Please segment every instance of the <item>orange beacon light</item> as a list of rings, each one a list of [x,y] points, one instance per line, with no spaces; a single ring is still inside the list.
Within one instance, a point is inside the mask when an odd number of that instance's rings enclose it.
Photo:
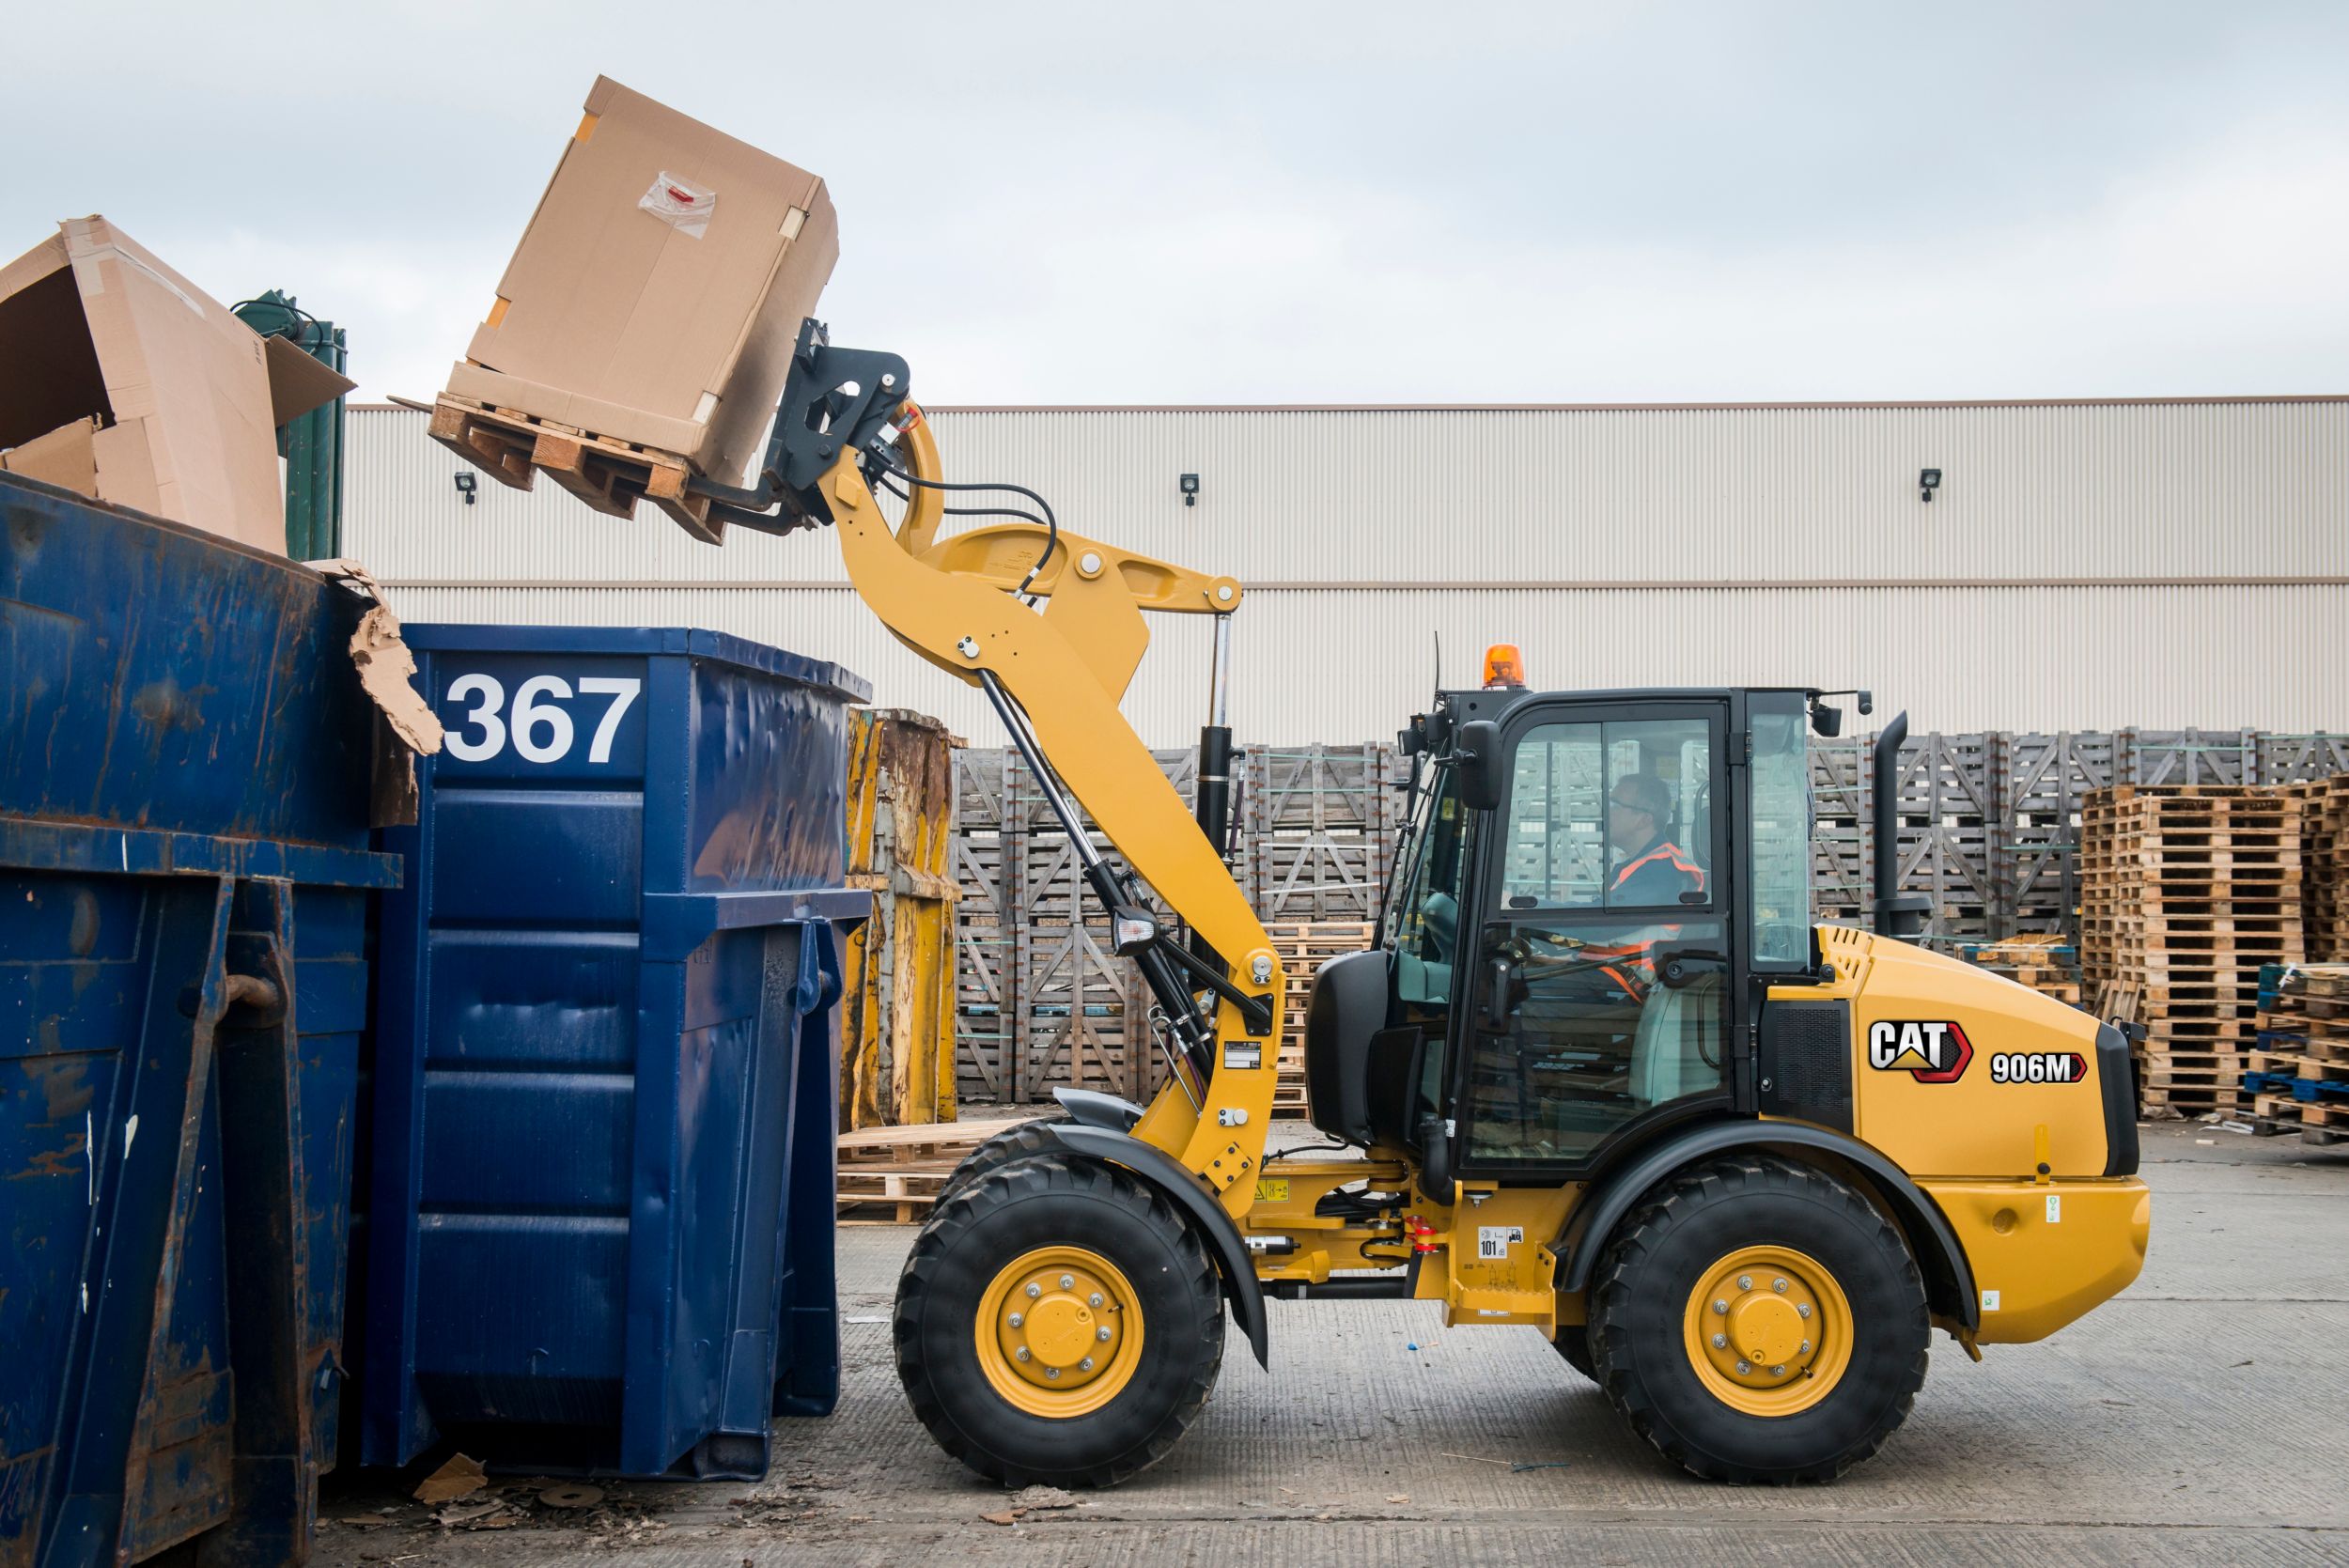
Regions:
[[[1503,643],[1490,645],[1485,653],[1483,687],[1487,690],[1499,688],[1523,688],[1526,684],[1522,656],[1517,644]]]

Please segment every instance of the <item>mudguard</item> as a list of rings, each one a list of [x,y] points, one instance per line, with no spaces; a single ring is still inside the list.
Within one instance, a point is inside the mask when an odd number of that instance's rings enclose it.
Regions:
[[[1143,1113],[1143,1108],[1119,1097],[1103,1093],[1065,1086],[1053,1089],[1054,1098],[1077,1123],[1128,1133]]]
[[[1049,1124],[1049,1130],[1070,1152],[1120,1166],[1160,1191],[1198,1227],[1218,1265],[1233,1316],[1246,1333],[1259,1364],[1268,1369],[1268,1335],[1263,1291],[1237,1223],[1194,1175],[1166,1153],[1126,1133],[1079,1121]]]
[[[1940,1210],[1897,1166],[1873,1148],[1843,1134],[1804,1124],[1740,1120],[1705,1124],[1668,1135],[1623,1166],[1601,1177],[1572,1209],[1556,1249],[1562,1258],[1560,1286],[1568,1292],[1587,1289],[1599,1254],[1619,1222],[1650,1188],[1680,1169],[1712,1155],[1743,1150],[1810,1149],[1829,1153],[1861,1172],[1892,1210],[1916,1256],[1933,1310],[1972,1330],[1980,1327],[1980,1302],[1967,1255]]]

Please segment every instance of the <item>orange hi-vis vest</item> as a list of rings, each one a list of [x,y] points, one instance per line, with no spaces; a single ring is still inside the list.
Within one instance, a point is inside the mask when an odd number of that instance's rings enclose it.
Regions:
[[[1632,875],[1644,866],[1661,861],[1694,878],[1694,892],[1704,892],[1705,880],[1703,870],[1669,841],[1664,841],[1619,868],[1610,886],[1610,890],[1620,888]]]
[[[1599,969],[1632,998],[1642,998],[1654,983],[1653,951],[1657,942],[1651,940],[1585,950],[1585,956],[1605,960]],[[1661,861],[1694,879],[1694,892],[1704,892],[1704,872],[1672,843],[1664,840],[1618,869],[1610,890],[1618,889],[1640,869]],[[1676,938],[1680,929],[1675,924],[1662,926],[1665,941]]]

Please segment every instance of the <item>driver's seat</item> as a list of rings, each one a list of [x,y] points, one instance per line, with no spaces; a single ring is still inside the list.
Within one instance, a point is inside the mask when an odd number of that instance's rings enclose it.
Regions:
[[[1643,1107],[1663,1104],[1688,1094],[1719,1088],[1722,1077],[1719,973],[1705,972],[1678,987],[1657,985],[1645,998],[1631,1047],[1627,1089],[1630,1098]]]

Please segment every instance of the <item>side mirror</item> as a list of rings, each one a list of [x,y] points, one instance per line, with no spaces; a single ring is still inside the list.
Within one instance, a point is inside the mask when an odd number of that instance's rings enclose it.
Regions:
[[[1499,724],[1489,720],[1475,720],[1460,725],[1455,743],[1455,761],[1461,801],[1472,810],[1494,810],[1502,800],[1502,784],[1499,764],[1501,747]]]
[[[1815,703],[1811,709],[1812,730],[1819,737],[1831,738],[1840,736],[1842,730],[1843,715],[1841,708],[1823,703]]]

